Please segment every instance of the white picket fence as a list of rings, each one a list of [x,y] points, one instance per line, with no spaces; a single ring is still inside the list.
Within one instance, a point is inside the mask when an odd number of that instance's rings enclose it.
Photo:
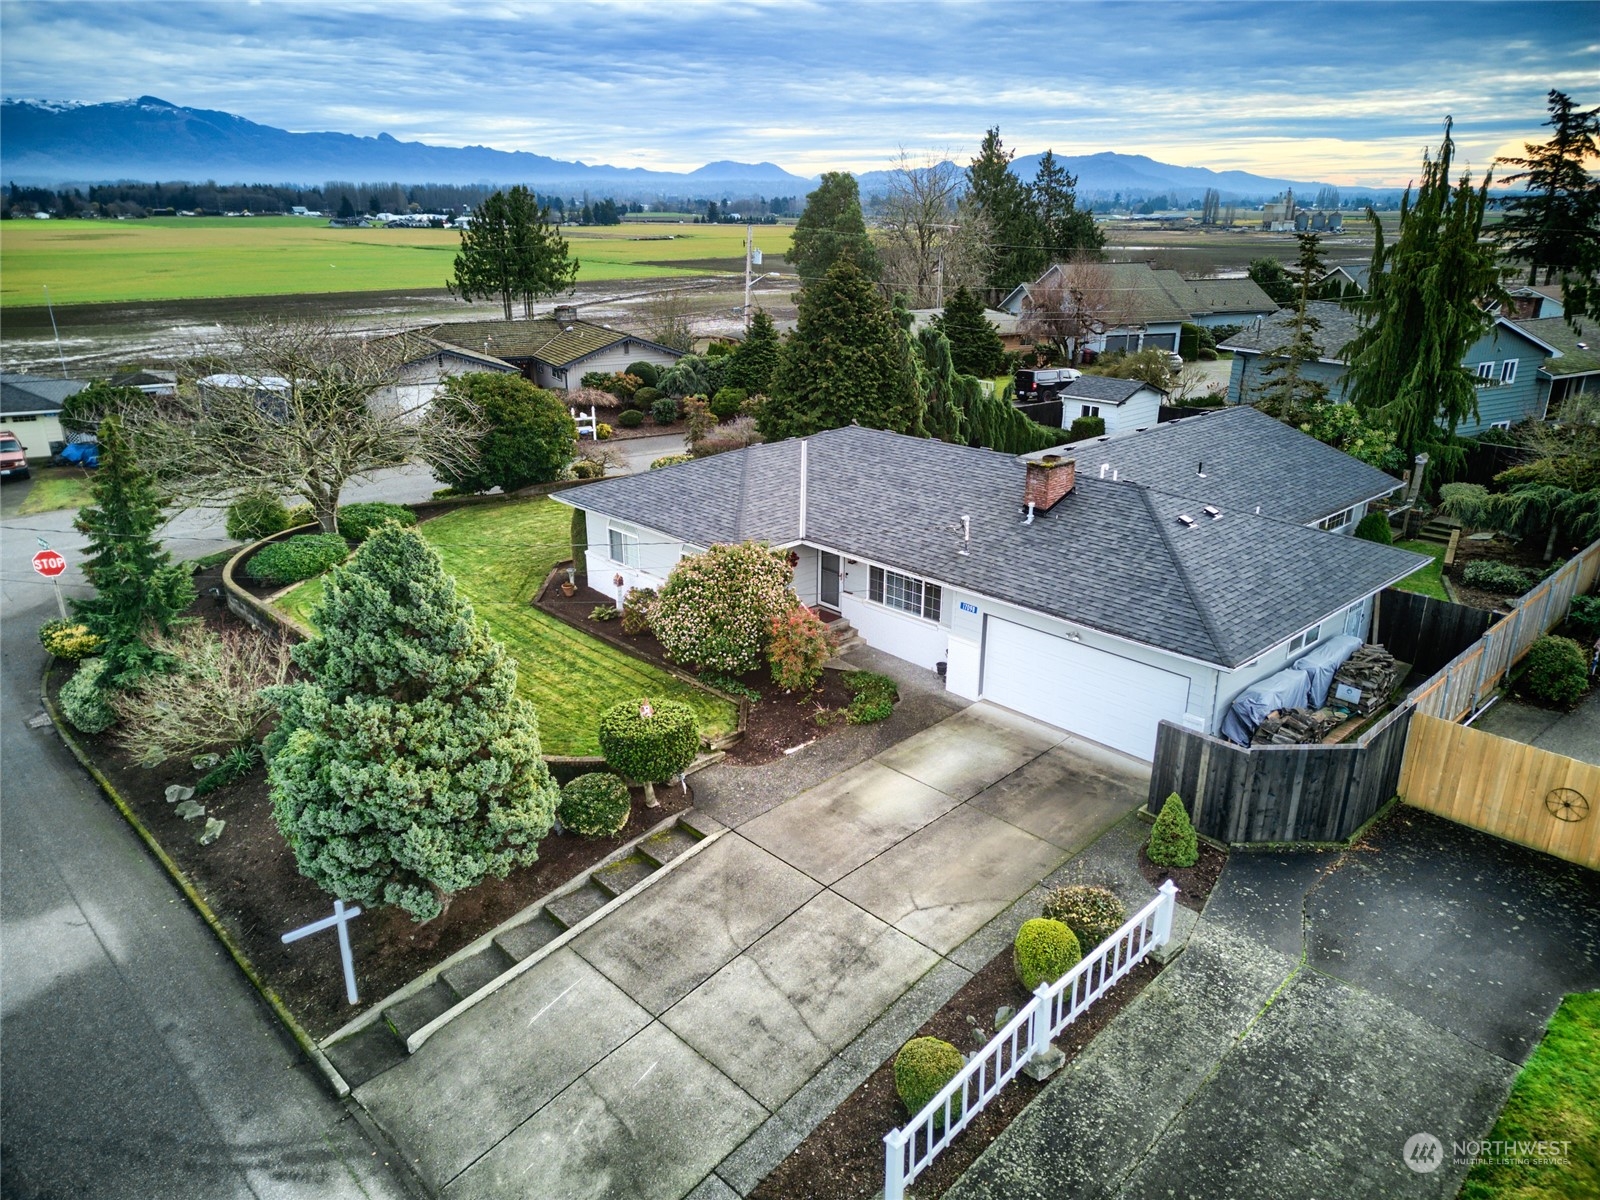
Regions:
[[[1163,884],[1157,896],[1057,982],[1041,984],[1030,1001],[908,1124],[885,1135],[885,1200],[902,1200],[905,1189],[1035,1055],[1048,1052],[1052,1040],[1155,949],[1170,940],[1177,887],[1170,881]]]

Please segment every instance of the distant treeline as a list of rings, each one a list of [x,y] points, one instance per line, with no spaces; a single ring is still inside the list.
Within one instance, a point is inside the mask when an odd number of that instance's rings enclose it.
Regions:
[[[142,217],[186,212],[209,215],[230,213],[287,214],[297,207],[331,216],[386,213],[435,213],[453,216],[475,208],[498,188],[488,185],[474,185],[329,182],[313,189],[283,185],[123,181],[57,190],[8,184],[0,214],[5,218],[29,217],[41,212],[62,218]],[[803,205],[796,197],[727,198],[720,202],[661,195],[648,202],[537,193],[538,202],[566,220],[602,225],[620,224],[625,215],[657,211],[717,219],[730,211],[754,219],[798,214]]]

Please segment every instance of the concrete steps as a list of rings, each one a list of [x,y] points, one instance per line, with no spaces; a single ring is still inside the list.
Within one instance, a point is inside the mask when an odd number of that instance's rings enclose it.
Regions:
[[[845,653],[852,647],[862,643],[859,633],[848,620],[841,615],[830,620],[825,619],[824,624],[833,643],[835,657]]]
[[[1460,524],[1452,519],[1436,517],[1426,522],[1419,531],[1417,535],[1418,540],[1444,545],[1449,545],[1452,535],[1460,531]]]
[[[559,892],[449,959],[433,976],[399,992],[371,1022],[322,1048],[352,1088],[396,1065],[440,1027],[520,973],[633,890],[724,829],[719,822],[692,812],[681,814],[671,825],[650,833],[619,854],[574,879]]]

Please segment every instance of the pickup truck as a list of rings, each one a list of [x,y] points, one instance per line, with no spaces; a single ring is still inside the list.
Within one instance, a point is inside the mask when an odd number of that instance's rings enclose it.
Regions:
[[[29,478],[30,472],[26,455],[26,448],[11,430],[0,430],[0,478]]]

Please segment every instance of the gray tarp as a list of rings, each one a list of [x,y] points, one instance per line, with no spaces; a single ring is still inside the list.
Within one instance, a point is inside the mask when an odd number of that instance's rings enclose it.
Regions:
[[[1287,668],[1260,681],[1239,695],[1233,702],[1221,725],[1221,735],[1241,745],[1248,745],[1255,728],[1272,712],[1305,706],[1309,697],[1309,677],[1305,671],[1293,668]]]
[[[1313,648],[1308,654],[1294,661],[1293,667],[1306,672],[1310,680],[1310,707],[1319,708],[1325,704],[1333,676],[1337,670],[1362,644],[1361,639],[1353,636],[1341,635],[1330,639]]]

